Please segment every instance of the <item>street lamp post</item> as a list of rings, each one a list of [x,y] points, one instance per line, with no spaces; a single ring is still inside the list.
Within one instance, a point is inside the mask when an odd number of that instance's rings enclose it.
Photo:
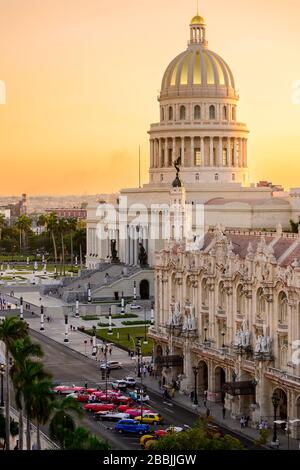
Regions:
[[[125,312],[125,305],[124,296],[124,292],[122,292],[121,303],[121,314],[124,314]]]
[[[141,378],[141,343],[142,337],[136,337],[137,341],[137,348],[138,362],[138,366],[137,377],[140,378]]]
[[[276,422],[277,416],[277,410],[280,403],[280,398],[278,394],[274,390],[274,392],[272,396],[272,402],[274,410],[274,421],[273,434],[272,445],[276,446],[277,444],[277,426]]]
[[[148,344],[147,335],[147,327],[146,320],[147,322],[146,315],[146,308],[144,308],[144,340],[143,342],[145,345]]]
[[[136,289],[136,281],[134,281],[134,285],[133,296],[134,303],[135,302],[137,298]]]
[[[222,334],[222,348],[225,348],[224,337],[225,339],[225,331],[222,331],[221,336]]]
[[[88,290],[87,292],[88,298],[88,303],[91,303],[91,287],[89,282],[88,286]]]
[[[66,313],[65,318],[65,334],[64,343],[69,343],[68,334],[69,330],[68,321],[68,316]]]
[[[112,335],[112,320],[111,307],[109,307],[109,329],[107,334],[110,335]]]
[[[194,375],[194,405],[198,405],[198,401],[197,384],[197,377],[199,369],[199,367],[195,366],[192,367],[192,368]]]
[[[79,318],[79,298],[77,293],[76,297],[75,310],[75,317],[78,318]]]
[[[154,302],[152,302],[151,305],[151,326],[155,325],[154,324]]]
[[[87,354],[87,340],[84,340],[85,353],[85,357]]]
[[[45,330],[44,327],[44,309],[43,305],[41,305],[40,310],[40,331],[44,331]]]
[[[4,378],[5,368],[4,364],[2,364],[0,365],[1,383],[1,398],[0,407],[3,408],[4,406]]]
[[[24,319],[23,312],[23,297],[20,297],[20,320],[22,321]]]
[[[95,357],[97,352],[96,339],[96,327],[94,324],[93,329],[93,343],[92,356]]]

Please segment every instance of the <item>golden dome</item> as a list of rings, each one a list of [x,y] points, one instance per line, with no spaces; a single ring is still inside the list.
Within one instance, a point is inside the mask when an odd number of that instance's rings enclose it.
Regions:
[[[197,15],[193,17],[191,21],[191,25],[201,25],[205,24],[205,22],[204,18],[198,15]]]

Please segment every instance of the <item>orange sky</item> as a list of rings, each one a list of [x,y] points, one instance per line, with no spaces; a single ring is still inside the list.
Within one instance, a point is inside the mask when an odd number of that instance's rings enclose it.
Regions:
[[[164,71],[171,59],[186,48],[189,32],[189,22],[195,11],[196,0],[115,0],[111,2],[95,0],[2,0],[0,12],[0,79],[7,83],[7,104],[0,107],[0,147],[1,177],[0,194],[83,193],[109,192],[138,184],[138,144],[142,145],[143,182],[147,182],[148,157],[149,153],[147,131],[151,122],[158,121],[158,104],[156,100]],[[292,104],[292,82],[300,79],[299,41],[300,0],[200,0],[199,13],[206,18],[209,47],[223,57],[231,66],[240,95],[239,120],[247,123],[250,130],[248,155],[252,180],[267,179],[287,187],[300,186],[300,105]]]

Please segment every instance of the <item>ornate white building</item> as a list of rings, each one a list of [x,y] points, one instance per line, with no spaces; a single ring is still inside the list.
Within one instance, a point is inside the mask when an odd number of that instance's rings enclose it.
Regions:
[[[155,358],[157,370],[167,382],[180,378],[181,390],[190,392],[194,387],[193,367],[197,367],[198,376],[197,381],[199,394],[208,391],[208,401],[223,401],[233,417],[249,414],[253,425],[263,419],[267,419],[271,425],[273,417],[272,395],[275,390],[280,395],[279,415],[281,419],[300,419],[300,234],[282,234],[281,226],[275,233],[225,231],[220,227],[205,234],[204,247],[196,252],[187,251],[184,243],[170,242],[156,256],[155,278],[156,306],[155,325],[149,334],[155,341]],[[300,438],[300,425],[292,427],[292,436]]]
[[[195,205],[200,203],[205,205],[205,225],[215,227],[219,222],[229,228],[265,229],[274,229],[279,222],[285,228],[289,228],[289,220],[298,221],[300,216],[300,189],[295,189],[288,193],[281,192],[277,194],[270,187],[261,187],[249,182],[247,148],[248,131],[246,125],[237,120],[237,107],[239,98],[232,72],[226,62],[218,55],[208,49],[206,26],[203,18],[198,15],[191,20],[190,29],[190,38],[187,49],[172,60],[164,73],[159,97],[160,121],[151,125],[150,132],[150,158],[149,183],[140,188],[122,189],[114,204],[118,214],[124,214],[124,209],[120,209],[120,200],[125,198],[127,202],[127,219],[124,237],[124,227],[120,227],[119,221],[111,225],[97,213],[98,206],[92,205],[88,207],[87,218],[87,267],[97,269],[101,263],[110,257],[110,240],[116,239],[119,259],[128,265],[138,265],[138,242],[142,241],[147,252],[149,265],[153,267],[155,251],[163,248],[163,239],[155,240],[150,236],[152,223],[151,218],[151,204],[169,204],[172,199],[172,183],[175,177],[174,161],[180,159],[180,179],[184,187],[186,203]],[[106,231],[107,239],[99,239],[97,232],[99,225]],[[143,220],[137,222],[137,214],[148,215],[148,223]],[[192,226],[190,231],[197,235],[197,227]],[[158,223],[160,232],[163,224],[160,218]],[[144,204],[144,209],[139,209],[138,204]],[[157,215],[162,212],[158,208]]]

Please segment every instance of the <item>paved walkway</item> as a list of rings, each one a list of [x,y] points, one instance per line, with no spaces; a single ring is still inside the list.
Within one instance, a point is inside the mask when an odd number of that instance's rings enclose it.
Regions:
[[[66,346],[88,357],[95,359],[92,355],[92,344],[88,336],[76,330],[69,333],[70,342],[66,344],[64,342],[64,323],[62,318],[49,323],[45,322],[45,332],[40,332],[40,318],[36,317],[25,318],[31,328],[58,342],[66,345]],[[259,437],[259,431],[253,428],[245,428],[241,429],[239,421],[228,416],[228,411],[226,418],[223,420],[222,411],[222,407],[218,404],[207,401],[207,407],[209,407],[211,415],[216,422],[249,438],[255,440]],[[206,409],[203,405],[203,401],[199,400],[200,405],[196,408],[187,396],[178,392],[172,401],[185,409],[195,412],[196,415],[202,414],[206,415]],[[113,346],[111,359],[119,361],[126,366],[132,366],[132,359],[128,356],[127,352]],[[289,441],[285,434],[279,432],[280,449],[284,449],[299,450],[299,441],[290,438]],[[157,380],[148,376],[142,380],[149,389],[160,394],[162,393]],[[73,326],[81,326],[82,320],[73,318],[72,321]],[[97,360],[105,359],[103,355],[100,351]],[[270,430],[270,440],[272,437],[272,430]],[[102,346],[102,341],[96,343]]]

